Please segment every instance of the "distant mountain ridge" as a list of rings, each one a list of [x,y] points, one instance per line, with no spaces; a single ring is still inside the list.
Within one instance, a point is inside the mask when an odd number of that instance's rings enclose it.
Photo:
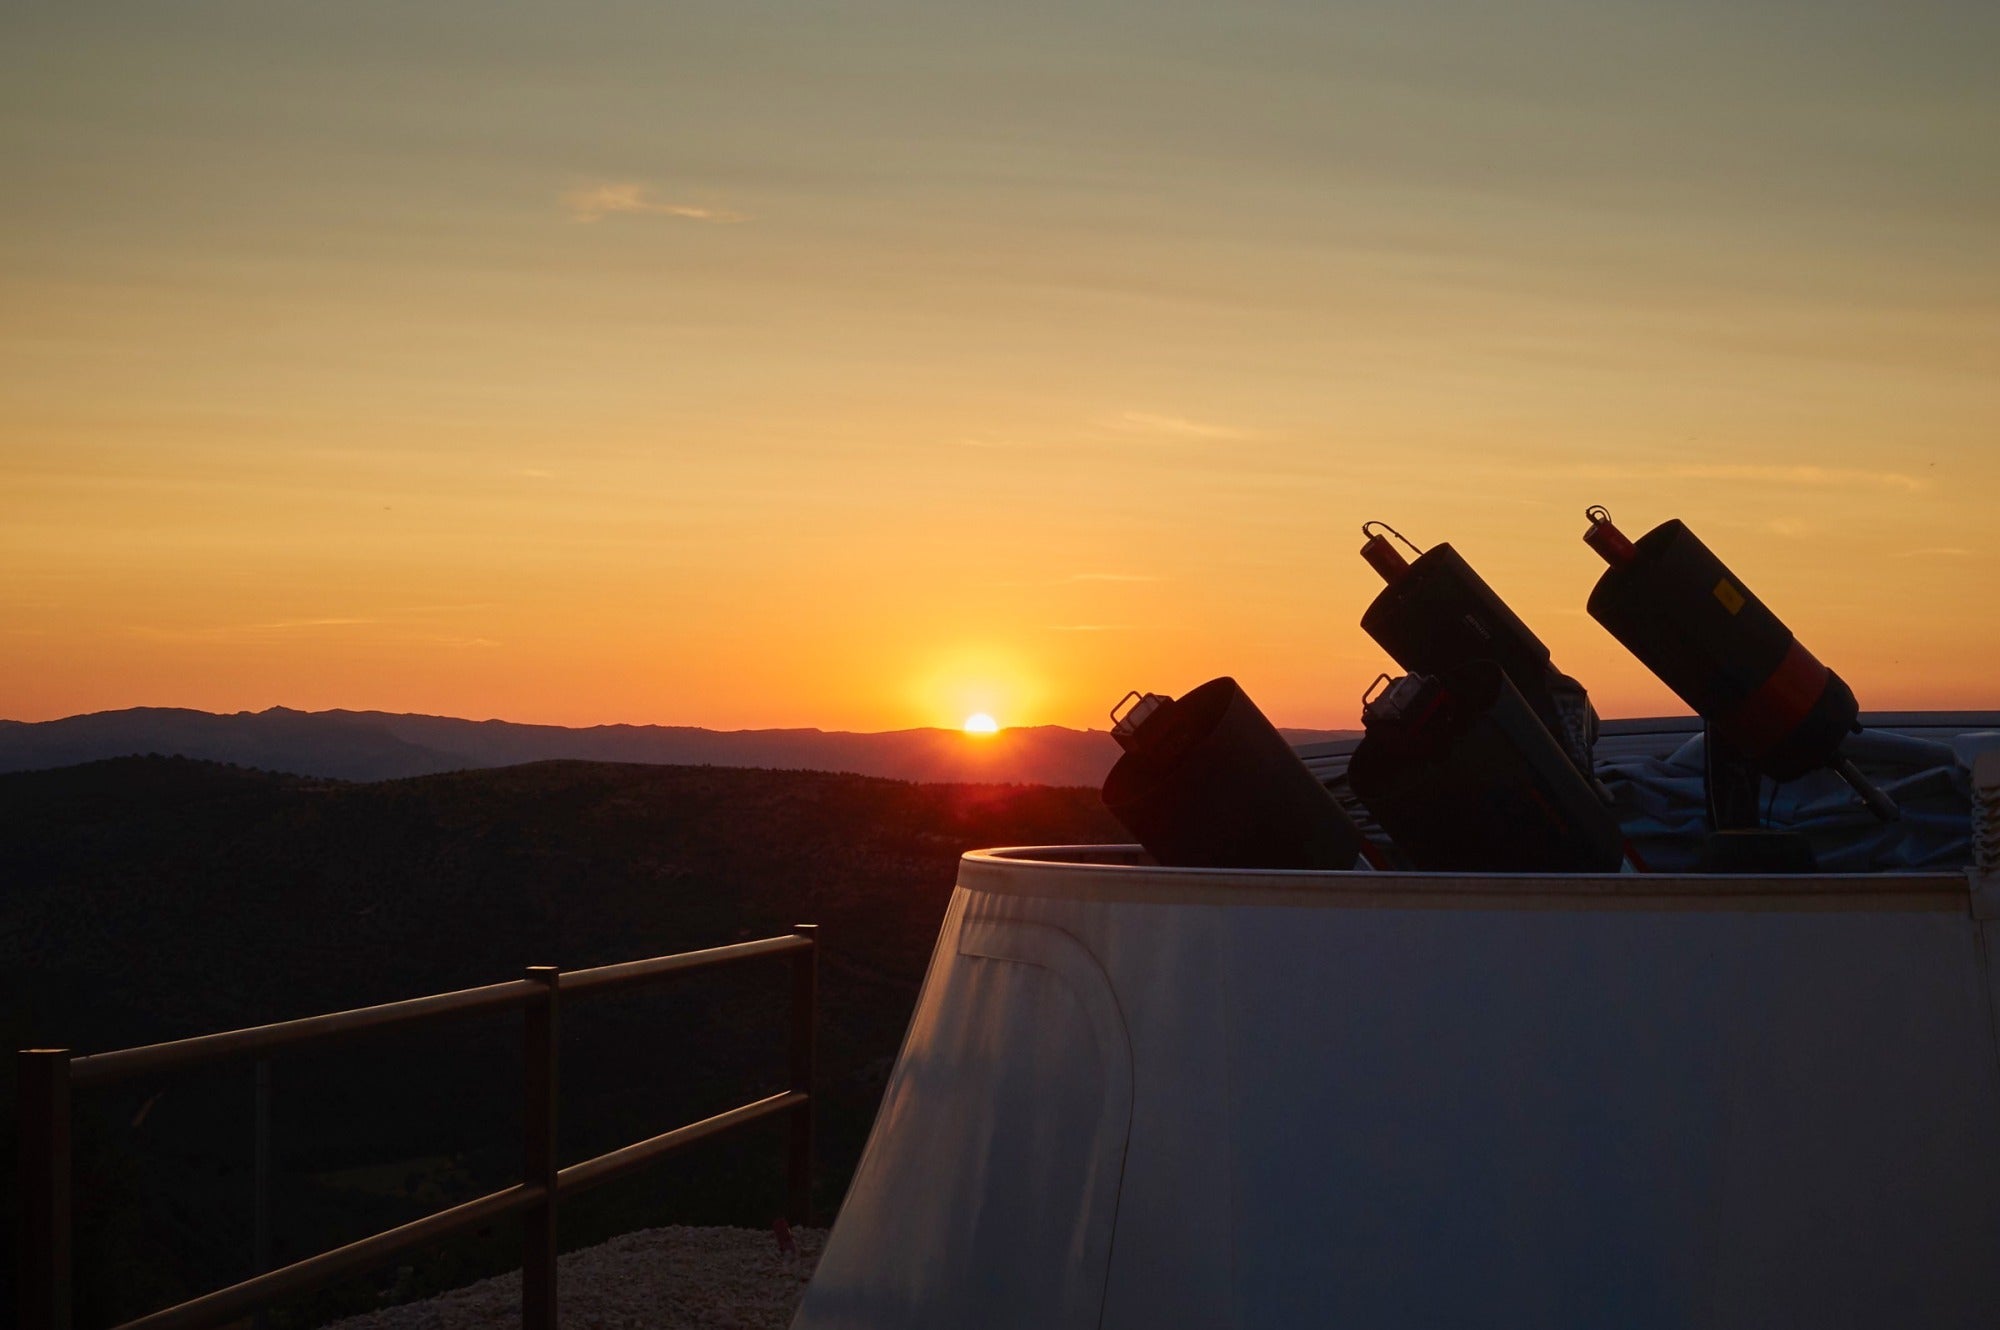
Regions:
[[[158,753],[307,776],[372,781],[562,759],[614,762],[835,771],[923,782],[1017,783],[1068,786],[1099,786],[1120,751],[1107,732],[1052,726],[1019,727],[981,738],[937,727],[868,733],[811,729],[713,730],[696,727],[618,724],[580,728],[373,711],[298,711],[286,708],[224,714],[187,709],[141,707],[38,722],[0,721],[0,772],[47,769],[136,754]],[[1285,730],[1293,743],[1344,736],[1342,731]]]

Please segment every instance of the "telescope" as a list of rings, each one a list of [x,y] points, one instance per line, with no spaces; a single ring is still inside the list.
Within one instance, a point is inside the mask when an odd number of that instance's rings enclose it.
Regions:
[[[1591,506],[1584,540],[1608,565],[1589,596],[1587,611],[1706,722],[1710,818],[1718,832],[1756,826],[1757,778],[1788,782],[1822,767],[1838,774],[1878,818],[1891,822],[1900,816],[1894,801],[1871,784],[1839,748],[1849,734],[1860,732],[1858,704],[1850,687],[1799,642],[1790,629],[1681,520],[1668,520],[1633,542],[1618,529],[1603,506]]]
[[[1364,522],[1361,554],[1386,584],[1364,613],[1360,626],[1410,673],[1398,680],[1380,676],[1362,700],[1365,734],[1347,771],[1350,787],[1413,867],[1437,871],[1616,871],[1622,863],[1622,836],[1591,762],[1598,719],[1581,684],[1555,667],[1549,649],[1449,543],[1420,550],[1387,523]],[[1417,556],[1406,560],[1387,537],[1392,535]]]
[[[1585,781],[1595,784],[1591,752],[1599,721],[1582,685],[1553,666],[1550,650],[1448,542],[1423,551],[1384,522],[1363,522],[1364,545],[1359,552],[1386,584],[1364,613],[1360,626],[1411,675],[1437,676],[1483,658],[1497,664]],[[1383,534],[1393,535],[1418,556],[1411,562]]]
[[[1112,710],[1112,734],[1124,751],[1104,782],[1101,796],[1108,809],[1162,866],[1303,869],[1352,869],[1365,844],[1359,829],[1232,677],[1211,679],[1178,699],[1164,694],[1129,692]]]
[[[1351,788],[1411,866],[1424,871],[1532,872],[1617,872],[1623,862],[1623,836],[1612,810],[1578,771],[1498,663],[1477,658],[1434,676],[1409,674],[1376,693],[1389,676],[1380,676],[1364,698],[1365,736],[1354,752],[1347,774]]]

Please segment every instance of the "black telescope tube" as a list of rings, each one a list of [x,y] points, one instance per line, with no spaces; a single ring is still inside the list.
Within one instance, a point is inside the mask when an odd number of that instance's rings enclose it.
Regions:
[[[1623,860],[1622,834],[1616,818],[1578,771],[1497,663],[1477,659],[1437,676],[1413,678],[1402,708],[1366,716],[1368,732],[1353,755],[1348,772],[1350,786],[1396,846],[1418,870],[1492,872],[1617,872]]]
[[[1547,646],[1448,542],[1431,547],[1391,577],[1361,617],[1361,626],[1408,674],[1434,676],[1482,658],[1498,664],[1586,781],[1593,777],[1590,749],[1597,725],[1579,686],[1555,669]],[[1566,717],[1557,697],[1558,688],[1574,695],[1581,718]]]
[[[1103,785],[1102,798],[1110,811],[1161,865],[1179,867],[1302,869],[1352,869],[1364,840],[1351,819],[1305,767],[1290,746],[1231,677],[1210,680],[1178,699],[1164,701],[1146,717]]]

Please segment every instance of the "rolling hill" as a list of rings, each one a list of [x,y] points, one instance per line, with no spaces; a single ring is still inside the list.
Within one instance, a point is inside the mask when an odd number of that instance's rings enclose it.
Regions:
[[[1099,786],[1119,752],[1108,732],[1051,726],[1010,728],[984,738],[936,728],[866,733],[796,729],[721,731],[693,727],[615,725],[575,728],[368,711],[303,712],[284,708],[224,714],[174,708],[132,708],[40,722],[0,721],[0,772],[46,769],[123,756],[151,754],[186,757],[301,775],[368,781],[560,759],[612,762],[837,771],[915,781]],[[1287,730],[1293,742],[1338,736],[1342,731]]]

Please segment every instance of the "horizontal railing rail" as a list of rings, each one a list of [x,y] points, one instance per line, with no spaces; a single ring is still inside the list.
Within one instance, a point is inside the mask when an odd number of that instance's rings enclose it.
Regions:
[[[122,1330],[192,1330],[237,1320],[279,1299],[316,1290],[339,1277],[371,1268],[468,1230],[523,1211],[546,1200],[545,1189],[517,1184],[388,1230],[124,1323]]]
[[[684,953],[619,963],[562,973],[562,984],[565,994],[607,988],[618,988],[646,982],[682,971],[799,952],[815,945],[808,936],[796,934]]]
[[[613,1180],[646,1165],[675,1150],[752,1121],[805,1108],[809,1098],[804,1092],[786,1091],[761,1099],[700,1121],[560,1169],[558,1173],[558,1196],[566,1196]]]
[[[18,1052],[20,1180],[22,1197],[20,1323],[24,1330],[70,1330],[72,1315],[71,1093],[74,1089],[99,1087],[139,1076],[248,1058],[328,1040],[440,1019],[517,1008],[524,1012],[523,1182],[126,1322],[116,1330],[209,1330],[340,1278],[515,1214],[524,1215],[521,1322],[529,1330],[556,1330],[555,1221],[558,1200],[641,1169],[674,1151],[755,1121],[784,1115],[789,1121],[785,1217],[801,1225],[810,1219],[817,972],[817,928],[800,924],[790,935],[567,972],[534,966],[519,980],[81,1057],[65,1049],[31,1049]],[[633,988],[694,970],[771,957],[791,959],[789,1089],[565,1167],[557,1166],[558,1014],[563,997]],[[260,1075],[260,1149],[267,1095]]]
[[[91,1089],[149,1073],[213,1064],[362,1032],[526,1005],[540,994],[539,986],[529,980],[517,980],[361,1008],[72,1058],[70,1064],[72,1086]]]

